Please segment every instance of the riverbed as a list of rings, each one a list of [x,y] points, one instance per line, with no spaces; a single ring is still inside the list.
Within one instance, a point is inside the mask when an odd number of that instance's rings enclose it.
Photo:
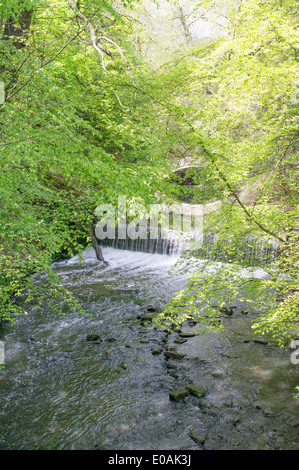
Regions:
[[[67,305],[62,304],[63,317],[45,307],[30,308],[27,316],[19,316],[16,325],[2,325],[0,338],[5,344],[5,369],[0,372],[0,449],[93,449],[134,450],[253,449],[298,449],[299,417],[297,400],[293,398],[298,380],[298,365],[291,364],[290,351],[280,349],[253,335],[251,326],[257,314],[247,307],[247,315],[240,312],[245,308],[237,303],[233,304],[233,315],[224,319],[226,331],[217,333],[200,331],[197,325],[186,322],[180,333],[200,333],[179,344],[180,331],[167,335],[162,329],[147,329],[138,317],[157,308],[162,308],[173,295],[184,287],[188,275],[168,274],[177,258],[165,255],[135,252],[104,247],[102,252],[109,265],[98,262],[92,250],[85,250],[83,263],[76,257],[56,263],[52,267],[60,277],[62,285],[71,291],[84,308],[86,315],[68,311]],[[200,398],[190,395],[176,403],[169,399],[169,392],[184,388],[191,383],[198,384],[205,389],[206,395]],[[184,356],[180,359],[166,358],[165,351],[175,351]],[[93,341],[88,341],[89,335],[97,335]]]

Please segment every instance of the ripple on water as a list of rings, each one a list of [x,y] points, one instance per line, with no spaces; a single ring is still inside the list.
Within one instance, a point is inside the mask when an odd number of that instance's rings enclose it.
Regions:
[[[187,275],[169,277],[168,272],[176,260],[168,256],[129,252],[104,248],[103,253],[110,266],[98,263],[91,249],[84,253],[85,263],[80,264],[78,257],[53,264],[53,268],[61,278],[62,284],[73,292],[89,315],[83,316],[72,312],[60,317],[45,308],[30,311],[27,317],[18,317],[16,327],[6,325],[1,334],[6,343],[7,359],[6,369],[0,373],[1,386],[0,409],[0,448],[23,449],[83,449],[96,448],[119,449],[198,449],[198,444],[189,437],[191,433],[204,435],[204,447],[217,449],[296,448],[299,425],[298,400],[292,399],[297,381],[297,368],[290,363],[288,353],[272,346],[253,343],[251,326],[252,312],[245,316],[241,314],[241,306],[237,304],[232,317],[225,319],[227,331],[223,333],[204,333],[195,326],[184,325],[183,332],[199,331],[199,335],[188,339],[184,344],[173,343],[179,337],[176,333],[166,336],[158,330],[144,331],[136,317],[145,312],[147,305],[163,305],[186,284]],[[200,399],[190,396],[183,402],[174,403],[169,400],[169,392],[185,386],[192,381],[206,388],[206,397]],[[166,359],[163,354],[153,355],[151,350],[158,347],[175,347],[186,356],[180,360]],[[102,341],[88,342],[85,337],[90,333],[99,335]]]

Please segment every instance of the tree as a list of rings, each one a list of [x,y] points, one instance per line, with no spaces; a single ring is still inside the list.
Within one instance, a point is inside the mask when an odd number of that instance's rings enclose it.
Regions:
[[[271,334],[281,345],[289,341],[291,332],[298,323],[298,151],[298,103],[294,98],[294,87],[298,78],[298,6],[294,1],[282,2],[274,0],[266,3],[252,0],[235,4],[229,11],[226,34],[190,55],[180,67],[188,68],[190,74],[183,95],[187,96],[191,110],[189,120],[191,129],[184,136],[185,144],[195,161],[208,167],[210,176],[219,179],[224,203],[220,211],[205,218],[205,229],[218,235],[215,252],[223,251],[223,259],[230,260],[230,264],[224,263],[217,274],[209,275],[207,269],[203,269],[190,279],[187,289],[169,304],[163,321],[169,325],[176,311],[178,322],[191,313],[200,317],[201,321],[213,326],[218,325],[219,313],[213,309],[207,309],[202,317],[199,312],[202,305],[217,302],[221,308],[238,295],[253,304],[260,313],[264,312],[254,326],[257,331]],[[252,267],[252,260],[243,260],[240,246],[250,235],[252,244],[256,240],[262,240],[266,243],[279,243],[279,256],[276,262],[266,266],[267,259],[256,261],[254,267],[261,266],[268,274],[267,278],[258,280]],[[203,253],[199,251],[191,254],[199,257]],[[211,260],[206,263],[206,268],[211,265]],[[244,267],[248,271],[244,278]]]
[[[109,2],[81,2],[76,4],[61,0],[41,5],[33,5],[31,28],[24,47],[17,47],[14,34],[5,40],[6,53],[1,56],[2,66],[1,80],[5,83],[6,102],[0,107],[1,193],[0,220],[1,225],[0,256],[1,275],[0,316],[4,319],[13,319],[13,315],[24,310],[17,299],[29,286],[37,301],[44,302],[60,295],[70,297],[61,287],[50,267],[51,263],[64,253],[69,256],[82,250],[91,240],[89,228],[96,207],[102,202],[116,204],[119,195],[125,194],[129,198],[142,198],[148,204],[155,201],[157,188],[167,194],[169,185],[160,178],[165,170],[165,160],[162,167],[162,155],[169,145],[168,140],[162,138],[164,131],[164,118],[150,96],[151,85],[145,87],[146,79],[153,73],[147,68],[135,63],[134,77],[129,62],[134,63],[134,49],[131,40],[131,19],[122,14],[121,10],[128,2],[120,3],[113,8]],[[16,3],[2,9],[5,24],[14,16],[14,33],[21,25],[26,4]],[[30,276],[40,270],[48,273],[48,284],[36,286]],[[74,308],[80,308],[73,299]]]

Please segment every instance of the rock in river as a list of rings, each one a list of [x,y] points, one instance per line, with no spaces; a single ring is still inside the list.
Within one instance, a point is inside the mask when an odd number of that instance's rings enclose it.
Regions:
[[[186,387],[190,394],[197,397],[197,398],[201,398],[205,396],[206,396],[206,390],[202,387],[200,385],[194,384],[190,384]]]
[[[186,332],[182,332],[181,334],[180,332],[180,337],[183,338],[191,338],[197,336],[197,334],[196,333]]]
[[[154,312],[159,313],[163,312],[163,308],[157,305],[157,306],[150,305],[147,307],[147,311],[150,312]]]
[[[187,339],[181,338],[176,338],[174,341],[174,343],[181,344],[185,344],[183,343],[187,342]]]
[[[204,443],[206,439],[206,435],[204,434],[194,433],[190,433],[189,436],[197,445],[202,446]]]
[[[229,316],[233,315],[233,310],[231,308],[227,307],[222,307],[221,309],[220,307],[220,312],[227,316]]]
[[[164,354],[165,357],[169,359],[183,359],[185,356],[185,354],[179,353],[175,351],[165,351]]]
[[[180,390],[178,390],[170,392],[169,395],[169,399],[172,401],[180,401],[187,397],[189,394],[188,390],[184,389]]]
[[[99,335],[95,334],[87,334],[86,339],[86,341],[90,341],[88,342],[95,341],[101,341],[101,339]]]
[[[153,355],[158,355],[162,353],[163,349],[161,348],[153,348],[155,349],[151,349],[153,350],[151,351]]]
[[[137,317],[140,321],[143,324],[147,323],[151,323],[153,320],[155,316],[155,314],[140,314],[142,315],[138,315]]]

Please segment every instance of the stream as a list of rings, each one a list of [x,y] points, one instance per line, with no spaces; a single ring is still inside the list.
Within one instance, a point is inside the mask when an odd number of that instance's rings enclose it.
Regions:
[[[220,333],[204,332],[190,322],[185,322],[181,332],[200,333],[178,344],[179,331],[168,335],[161,329],[146,329],[138,317],[156,306],[164,306],[186,283],[187,275],[170,275],[169,270],[177,259],[168,255],[137,252],[104,247],[103,254],[109,265],[98,262],[92,249],[84,251],[85,263],[80,263],[77,257],[55,263],[52,267],[60,277],[62,285],[72,292],[85,308],[86,316],[70,311],[62,304],[65,314],[62,316],[46,308],[30,308],[28,315],[18,317],[16,325],[4,324],[0,330],[0,338],[5,344],[5,369],[0,372],[0,449],[95,449],[123,450],[270,449],[299,449],[299,401],[293,398],[298,380],[298,365],[292,365],[289,351],[280,349],[253,335],[251,324],[257,315],[247,307],[248,314],[243,314],[244,305],[233,304],[233,315],[224,319],[226,331]],[[180,402],[169,401],[169,392],[184,388],[192,382],[205,388],[207,396],[200,398],[190,395]],[[182,359],[167,359],[163,352],[173,349],[185,355]],[[88,341],[88,335],[98,335],[100,340]]]

